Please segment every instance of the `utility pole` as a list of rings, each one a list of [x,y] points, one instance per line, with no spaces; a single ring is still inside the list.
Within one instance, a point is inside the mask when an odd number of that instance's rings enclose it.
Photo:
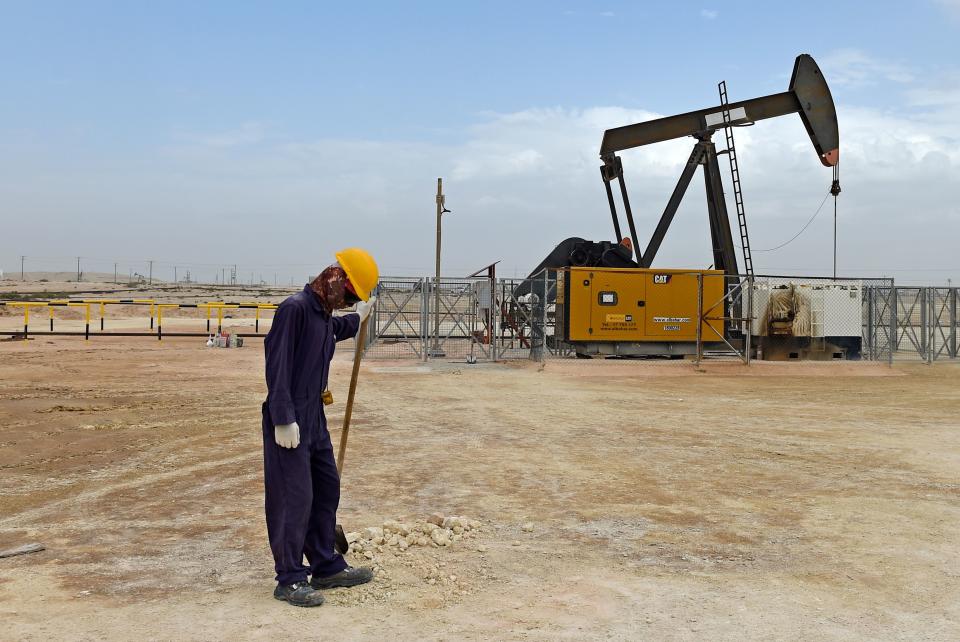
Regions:
[[[436,211],[436,267],[434,287],[435,299],[435,316],[434,339],[433,345],[431,349],[428,353],[430,357],[442,357],[446,354],[441,350],[440,341],[440,321],[441,317],[440,302],[441,249],[441,239],[442,233],[441,224],[442,214],[450,211],[445,208],[445,197],[442,190],[442,178],[437,178]]]
[[[178,281],[177,266],[174,266],[174,283],[175,285]]]
[[[25,256],[21,254],[21,281],[25,281],[24,274],[24,270]]]
[[[114,284],[116,285],[118,281],[117,272],[117,264],[115,261],[114,266]]]
[[[80,263],[81,257],[77,256],[77,282],[79,283],[81,279],[81,272]]]

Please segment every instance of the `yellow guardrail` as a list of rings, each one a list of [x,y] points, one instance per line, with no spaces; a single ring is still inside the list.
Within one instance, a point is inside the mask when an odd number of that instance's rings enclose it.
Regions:
[[[104,336],[152,336],[154,332],[120,332],[108,333],[104,331],[107,305],[149,305],[150,330],[153,331],[156,319],[156,336],[162,341],[162,319],[164,310],[185,309],[206,309],[206,335],[211,333],[210,326],[213,310],[217,310],[217,333],[222,331],[225,310],[242,309],[255,309],[255,336],[260,334],[259,327],[262,310],[277,310],[277,304],[252,302],[160,303],[153,299],[53,299],[30,301],[0,301],[0,306],[21,307],[24,313],[23,336],[26,341],[29,335],[30,308],[49,308],[49,332],[38,334],[80,334],[76,332],[54,332],[54,311],[56,307],[83,307],[85,311],[85,325],[84,336],[88,341],[90,336],[91,306],[95,305],[99,307],[100,334]],[[179,336],[204,336],[204,333],[175,333]],[[20,334],[7,332],[2,334]]]

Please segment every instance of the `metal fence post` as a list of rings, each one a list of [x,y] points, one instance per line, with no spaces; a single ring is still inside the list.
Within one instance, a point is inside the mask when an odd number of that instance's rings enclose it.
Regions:
[[[946,349],[952,359],[957,359],[957,288],[952,288],[947,290],[948,304],[950,307],[950,342]]]
[[[542,291],[538,303],[540,309],[537,321],[540,323],[539,330],[539,357],[537,360],[541,363],[545,362],[549,348],[547,340],[547,269],[543,269]],[[536,310],[531,312],[535,314]]]
[[[428,336],[429,332],[429,282],[428,278],[421,278],[420,283],[420,321],[419,336],[422,358],[425,363],[428,359],[428,344],[429,340]]]
[[[929,343],[929,335],[928,331],[929,327],[928,308],[928,292],[926,287],[920,287],[918,292],[920,312],[920,343],[922,356],[927,363],[931,363],[931,358]]]
[[[892,365],[895,351],[899,349],[898,326],[898,309],[899,303],[897,289],[893,281],[891,281],[890,290],[890,297],[889,306],[890,314],[889,337],[888,341],[889,347],[889,364]]]
[[[491,308],[492,308],[493,325],[491,329],[491,349],[494,362],[498,361],[501,355],[498,348],[499,326],[501,322],[500,317],[501,313],[500,300],[500,287],[504,279],[499,279],[493,283]]]
[[[488,339],[489,358],[491,362],[496,362],[497,358],[496,349],[496,278],[488,278],[489,299],[488,304]]]

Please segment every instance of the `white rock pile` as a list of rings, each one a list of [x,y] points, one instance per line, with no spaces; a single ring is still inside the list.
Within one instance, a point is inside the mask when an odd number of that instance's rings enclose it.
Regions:
[[[396,520],[386,520],[381,527],[368,527],[358,531],[346,533],[351,553],[369,559],[389,548],[402,552],[412,547],[447,547],[471,537],[481,529],[481,522],[461,516],[445,516],[439,513],[434,513],[425,520],[407,524]]]

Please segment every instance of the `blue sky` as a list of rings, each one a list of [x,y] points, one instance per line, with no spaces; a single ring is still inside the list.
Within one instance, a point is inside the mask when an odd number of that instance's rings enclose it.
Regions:
[[[71,256],[83,255],[92,270],[149,259],[205,270],[236,262],[244,270],[302,278],[341,245],[368,245],[389,273],[427,273],[432,266],[432,195],[437,175],[445,177],[450,208],[445,263],[455,275],[501,258],[509,273],[524,273],[566,235],[606,238],[612,234],[595,157],[603,129],[716,104],[716,82],[727,79],[733,101],[785,90],[795,55],[810,52],[821,65],[839,107],[842,145],[841,270],[939,282],[960,276],[948,238],[959,239],[957,121],[960,113],[960,1],[912,2],[705,3],[549,2],[432,3],[76,2],[0,3],[0,214],[4,221],[0,268],[19,268],[19,254],[35,257],[35,269],[69,268]],[[798,119],[790,117],[742,131],[741,164],[754,247],[774,246],[798,230],[818,206],[830,179],[809,148]],[[687,140],[624,155],[643,237],[652,229],[690,147]],[[692,188],[662,255],[671,267],[703,267],[709,260],[701,191]],[[824,212],[803,236],[784,250],[758,258],[758,269],[828,272],[832,224]]]

